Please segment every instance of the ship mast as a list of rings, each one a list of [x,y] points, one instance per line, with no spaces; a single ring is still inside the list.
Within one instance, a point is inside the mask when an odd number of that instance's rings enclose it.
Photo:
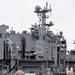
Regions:
[[[42,9],[38,4],[35,8],[35,11],[33,12],[37,13],[37,15],[39,19],[39,26],[40,24],[42,28],[46,28],[46,26],[50,27],[48,26],[53,26],[53,23],[51,21],[48,25],[46,22],[46,19],[49,18],[49,15],[45,15],[47,14],[45,13],[52,12],[51,5],[50,6],[48,10],[48,2],[46,2],[46,6]]]

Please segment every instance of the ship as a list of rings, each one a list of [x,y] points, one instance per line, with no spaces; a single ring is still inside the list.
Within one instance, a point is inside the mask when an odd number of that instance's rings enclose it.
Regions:
[[[46,4],[44,8],[42,8],[38,5],[35,7],[35,11],[34,11],[37,15],[39,20],[38,23],[36,23],[30,27],[30,32],[24,31],[21,33],[16,33],[13,29],[8,32],[5,30],[9,29],[9,26],[2,24],[4,25],[0,25],[0,75],[14,75],[14,74],[17,70],[18,66],[22,66],[23,67],[23,71],[24,71],[26,75],[66,75],[68,71],[68,66],[71,66],[73,73],[75,73],[75,50],[72,50],[68,51],[67,48],[67,43],[65,38],[63,34],[63,31],[60,31],[56,34],[53,33],[50,28],[55,25],[54,24],[51,20],[48,24],[47,21],[48,17],[49,19],[49,15],[47,15],[48,12],[52,12],[51,5],[50,6],[48,9],[48,2],[46,2]]]

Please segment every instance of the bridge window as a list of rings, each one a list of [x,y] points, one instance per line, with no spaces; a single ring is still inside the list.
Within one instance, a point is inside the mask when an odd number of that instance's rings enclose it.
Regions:
[[[0,33],[0,38],[2,38],[2,33]]]

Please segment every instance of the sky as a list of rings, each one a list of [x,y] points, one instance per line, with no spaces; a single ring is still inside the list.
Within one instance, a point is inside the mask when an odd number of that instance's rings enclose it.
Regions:
[[[50,22],[51,20],[54,24],[54,26],[50,28],[55,34],[60,31],[63,31],[63,34],[65,38],[67,41],[67,45],[68,45],[67,47],[68,49],[75,48],[75,44],[74,46],[73,42],[75,39],[75,0],[0,0],[0,25],[4,24],[9,26],[11,30],[12,26],[14,31],[15,30],[17,32],[23,32],[21,31],[25,30],[29,31],[29,27],[30,28],[32,24],[38,23],[38,19],[36,14],[34,13],[35,7],[36,5],[40,5],[43,8],[45,5],[47,1],[50,6],[51,3],[52,10],[52,14],[49,19]],[[50,15],[49,13],[48,15]]]

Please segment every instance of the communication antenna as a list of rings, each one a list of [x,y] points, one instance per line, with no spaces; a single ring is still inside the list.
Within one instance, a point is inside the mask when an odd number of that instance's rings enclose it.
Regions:
[[[58,36],[58,29],[56,29],[57,33]]]
[[[46,2],[46,11],[48,7],[48,2]]]

